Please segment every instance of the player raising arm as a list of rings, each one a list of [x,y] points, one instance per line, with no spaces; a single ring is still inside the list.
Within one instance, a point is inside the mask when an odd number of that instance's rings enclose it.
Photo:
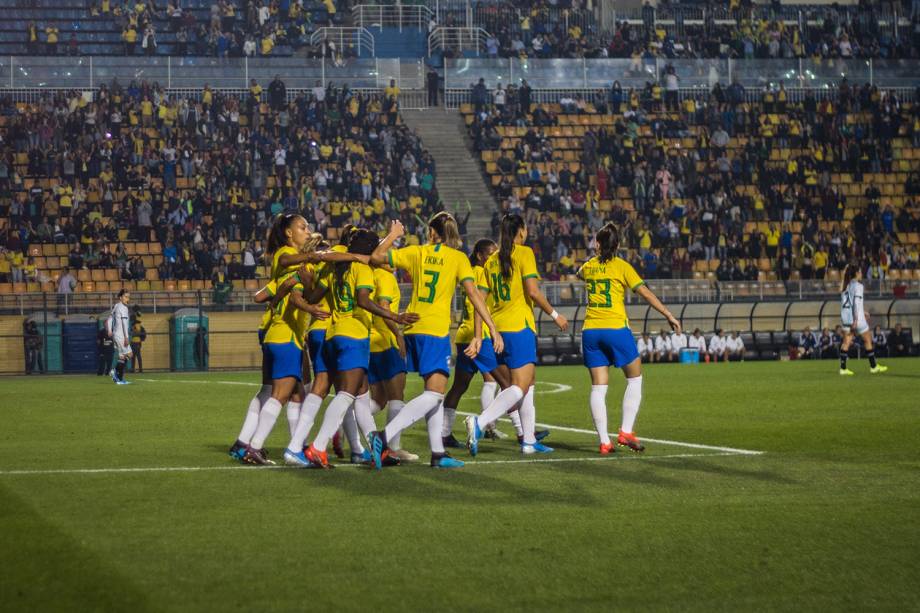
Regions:
[[[627,380],[622,405],[622,421],[616,443],[637,452],[645,450],[633,432],[634,423],[640,407],[642,392],[641,361],[629,325],[624,302],[626,289],[630,289],[635,292],[666,318],[675,333],[680,334],[681,324],[645,284],[628,262],[616,256],[619,243],[618,230],[612,223],[608,223],[596,233],[598,254],[586,262],[576,274],[585,281],[588,303],[582,335],[583,360],[591,376],[590,408],[599,438],[601,455],[606,455],[616,450],[607,432],[606,396],[610,364],[622,369]]]
[[[468,257],[457,249],[461,243],[456,221],[450,214],[441,211],[429,220],[428,244],[391,249],[392,244],[405,233],[402,224],[394,221],[390,232],[371,257],[374,264],[388,263],[392,267],[407,271],[412,278],[413,288],[409,310],[420,315],[419,321],[405,329],[405,337],[408,370],[418,372],[425,381],[425,391],[405,405],[382,432],[371,435],[371,453],[378,470],[395,436],[422,417],[426,417],[431,451],[431,467],[454,468],[464,465],[445,453],[442,438],[443,411],[441,405],[448,382],[451,351],[449,334],[451,305],[457,284],[461,285],[491,333],[496,352],[503,347],[503,341],[476,286]],[[480,348],[474,341],[470,346],[468,355],[475,356]]]

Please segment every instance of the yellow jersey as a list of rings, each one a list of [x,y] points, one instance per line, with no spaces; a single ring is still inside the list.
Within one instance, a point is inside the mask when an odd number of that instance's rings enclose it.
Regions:
[[[279,301],[272,313],[271,319],[263,341],[266,344],[283,344],[293,342],[303,351],[304,345],[304,339],[306,331],[307,314],[290,302],[290,295],[295,292],[303,292],[304,287],[299,280],[286,296]]]
[[[435,244],[415,245],[389,250],[388,257],[390,266],[408,271],[413,280],[413,291],[408,310],[419,315],[420,320],[406,327],[405,334],[423,334],[441,337],[449,335],[451,305],[457,284],[467,280],[475,281],[467,255],[440,243]]]
[[[309,265],[308,269],[314,273],[314,285],[318,284],[318,282],[334,265],[331,263],[322,262],[315,265]],[[308,326],[308,333],[317,330],[326,331],[328,328],[331,318],[323,319],[318,319],[312,316]],[[321,303],[323,310],[331,314],[334,307],[333,302],[333,298],[330,292],[326,292]],[[335,245],[329,250],[342,253],[347,252],[347,248],[343,245]]]
[[[266,331],[271,322],[273,311],[269,305],[264,311],[258,330],[262,332]],[[268,293],[270,298],[273,298],[277,292],[277,283],[271,279],[263,289]]]
[[[373,271],[375,283],[374,300],[378,301],[385,300],[389,302],[389,310],[395,314],[399,312],[400,300],[400,290],[394,274],[382,268],[375,268]],[[386,320],[376,315],[372,317],[372,327],[370,333],[370,352],[382,352],[398,346],[396,336],[387,325]]]
[[[603,263],[595,255],[578,270],[578,276],[584,280],[588,298],[588,302],[583,329],[609,328],[614,329],[628,327],[629,323],[625,307],[624,297],[627,289],[635,290],[645,283],[628,262],[618,257]]]
[[[473,304],[467,296],[464,303],[463,317],[455,337],[455,343],[460,344],[466,344],[470,343],[474,336],[474,311]],[[489,289],[487,282],[484,267],[476,265],[472,267],[475,279],[475,283],[478,289],[488,293]],[[482,338],[489,338],[489,333],[487,328],[483,322],[482,329]]]
[[[282,269],[279,263],[281,256],[286,254],[297,255],[300,253],[294,248],[286,245],[279,248],[272,256],[272,262],[270,274],[270,278],[273,280],[278,281],[282,278],[294,272],[296,272],[300,265],[296,264]]]
[[[327,294],[331,294],[333,303],[331,322],[327,329],[326,340],[336,336],[342,336],[359,339],[369,338],[372,321],[372,314],[357,305],[355,298],[359,289],[366,289],[370,291],[372,301],[375,288],[374,273],[369,266],[359,262],[352,262],[344,275],[341,284],[336,278],[334,266],[328,266],[325,275],[319,279],[319,285],[327,289]]]
[[[530,278],[540,279],[532,249],[523,245],[515,245],[511,254],[512,269],[510,278],[505,278],[502,273],[498,252],[493,253],[487,260],[484,267],[489,293],[489,310],[497,327],[500,332],[518,332],[527,327],[536,333],[536,328],[532,302],[524,290],[524,280]]]

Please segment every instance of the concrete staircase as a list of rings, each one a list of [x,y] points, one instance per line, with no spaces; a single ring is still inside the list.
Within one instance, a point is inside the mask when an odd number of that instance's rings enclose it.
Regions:
[[[491,219],[497,204],[485,181],[480,161],[471,148],[462,116],[455,110],[433,109],[423,110],[407,110],[401,111],[405,124],[419,135],[424,146],[434,158],[437,166],[437,187],[446,209],[452,212],[459,201],[462,213],[466,202],[470,203],[472,210],[467,226],[468,242],[491,236]]]

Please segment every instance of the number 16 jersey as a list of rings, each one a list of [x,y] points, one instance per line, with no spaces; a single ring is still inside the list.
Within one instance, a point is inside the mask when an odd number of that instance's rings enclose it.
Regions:
[[[517,332],[527,328],[536,332],[532,301],[524,290],[524,280],[530,278],[539,279],[534,253],[531,248],[524,245],[515,245],[511,253],[511,276],[506,278],[502,273],[499,251],[494,253],[487,259],[484,267],[489,288],[489,310],[499,332]]]
[[[603,328],[616,329],[628,327],[629,323],[625,307],[625,293],[627,288],[634,291],[645,283],[632,266],[623,259],[617,257],[602,263],[595,255],[578,270],[578,276],[584,280],[588,301],[584,325],[584,329],[596,329]]]
[[[390,249],[388,255],[390,266],[408,271],[413,281],[413,292],[407,311],[418,314],[420,318],[417,322],[406,327],[405,334],[420,334],[442,337],[449,335],[451,320],[451,306],[457,284],[466,280],[475,281],[470,263],[466,255],[461,252],[440,243],[417,246],[409,246],[398,249]]]

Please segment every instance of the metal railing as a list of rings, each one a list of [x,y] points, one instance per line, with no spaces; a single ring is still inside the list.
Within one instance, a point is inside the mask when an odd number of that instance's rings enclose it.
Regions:
[[[466,50],[474,50],[478,55],[486,52],[486,41],[490,36],[484,29],[473,27],[438,27],[430,32],[428,39],[428,51],[430,56],[435,53],[449,50],[461,53]]]
[[[373,35],[364,27],[322,27],[312,33],[310,39],[312,46],[324,42],[331,41],[337,45],[336,51],[345,56],[344,50],[349,48],[354,49],[358,57],[375,57],[375,43]]]
[[[434,18],[435,14],[429,7],[422,5],[374,5],[362,4],[352,7],[353,23],[362,28],[372,28],[395,27],[402,31],[403,26],[427,30],[430,21]]]

